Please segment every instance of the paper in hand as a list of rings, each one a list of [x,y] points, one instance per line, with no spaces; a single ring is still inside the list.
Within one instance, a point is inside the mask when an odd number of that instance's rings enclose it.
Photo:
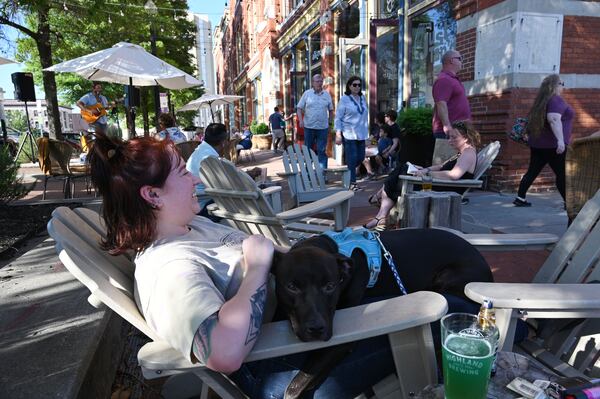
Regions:
[[[413,164],[409,162],[407,162],[408,167],[407,174],[413,175],[417,173],[416,172],[420,170],[419,168],[418,168]]]

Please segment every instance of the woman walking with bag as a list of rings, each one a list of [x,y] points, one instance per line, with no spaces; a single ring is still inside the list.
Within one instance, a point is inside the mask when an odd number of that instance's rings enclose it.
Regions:
[[[350,171],[351,179],[351,189],[355,191],[360,189],[356,183],[356,170],[365,158],[365,142],[368,138],[368,115],[367,104],[362,92],[362,79],[357,76],[352,76],[346,83],[345,95],[341,97],[337,109],[335,119],[335,128],[336,134],[335,143],[339,145],[343,143],[346,163]]]
[[[528,169],[520,183],[517,196],[513,202],[516,207],[528,207],[532,204],[526,200],[526,193],[545,165],[549,164],[556,177],[556,186],[564,201],[565,197],[565,161],[566,147],[570,141],[572,125],[574,114],[573,110],[560,95],[565,84],[556,73],[548,76],[543,80],[529,115],[529,120],[527,128],[529,138],[528,143],[530,150],[530,160]]]

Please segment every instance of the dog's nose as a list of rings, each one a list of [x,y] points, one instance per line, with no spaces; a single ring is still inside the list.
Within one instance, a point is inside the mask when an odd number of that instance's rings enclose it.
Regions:
[[[307,326],[307,333],[314,337],[319,337],[324,333],[325,327],[322,325],[310,325],[312,326]]]

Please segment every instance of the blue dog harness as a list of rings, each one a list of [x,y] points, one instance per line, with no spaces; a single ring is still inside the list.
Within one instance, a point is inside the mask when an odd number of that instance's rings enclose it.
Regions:
[[[384,255],[394,275],[396,281],[403,295],[408,294],[401,280],[391,255],[383,245],[379,237],[379,233],[365,229],[358,229],[346,228],[340,232],[330,231],[323,233],[337,243],[339,253],[350,258],[354,249],[358,249],[362,251],[366,258],[370,273],[370,277],[366,288],[372,288],[377,281],[381,268],[382,262],[381,251],[383,250]]]
[[[360,229],[354,230],[347,227],[342,232],[328,231],[323,234],[326,235],[336,242],[339,253],[351,258],[353,250],[357,249],[361,250],[366,257],[370,273],[370,277],[366,288],[372,288],[376,283],[381,270],[382,260],[379,244],[371,231],[364,229]]]

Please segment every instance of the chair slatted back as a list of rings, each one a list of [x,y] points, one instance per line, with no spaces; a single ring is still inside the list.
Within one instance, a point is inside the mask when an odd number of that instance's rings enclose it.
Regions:
[[[206,192],[219,207],[217,216],[225,217],[232,223],[234,227],[249,234],[261,234],[273,240],[277,245],[290,246],[290,242],[286,231],[262,192],[248,175],[238,170],[233,163],[213,157],[208,157],[201,162],[200,175],[202,180],[206,187]]]
[[[500,145],[499,141],[495,141],[490,143],[477,153],[477,162],[476,167],[474,173],[474,180],[480,179],[480,178],[491,166],[493,162],[499,154],[500,149]]]
[[[44,174],[52,176],[63,175],[70,175],[69,164],[73,149],[69,144],[64,141],[53,140],[46,137],[37,138],[38,153],[38,157],[40,168]]]
[[[600,189],[594,196],[585,204],[569,228],[561,238],[535,277],[533,283],[584,283],[589,281],[600,280],[599,260],[600,254]]]
[[[288,173],[296,173],[298,191],[302,191],[307,192],[325,189],[325,184],[323,171],[318,161],[317,155],[310,149],[307,146],[295,144],[288,147],[282,156],[285,170]]]
[[[196,148],[200,143],[201,142],[197,141],[191,140],[193,141],[188,141],[176,143],[176,146],[178,149],[182,158],[186,161],[187,161]]]
[[[87,223],[96,219],[89,211],[84,212],[87,218],[82,218],[79,213],[65,207],[59,207],[53,212],[53,216],[48,225],[48,231],[50,235],[56,242],[56,247],[62,262],[71,273],[91,291],[89,302],[96,307],[103,303],[129,322],[153,340],[160,339],[148,325],[136,306],[134,298],[134,265],[124,256],[111,256],[99,247],[101,226],[92,226]]]

